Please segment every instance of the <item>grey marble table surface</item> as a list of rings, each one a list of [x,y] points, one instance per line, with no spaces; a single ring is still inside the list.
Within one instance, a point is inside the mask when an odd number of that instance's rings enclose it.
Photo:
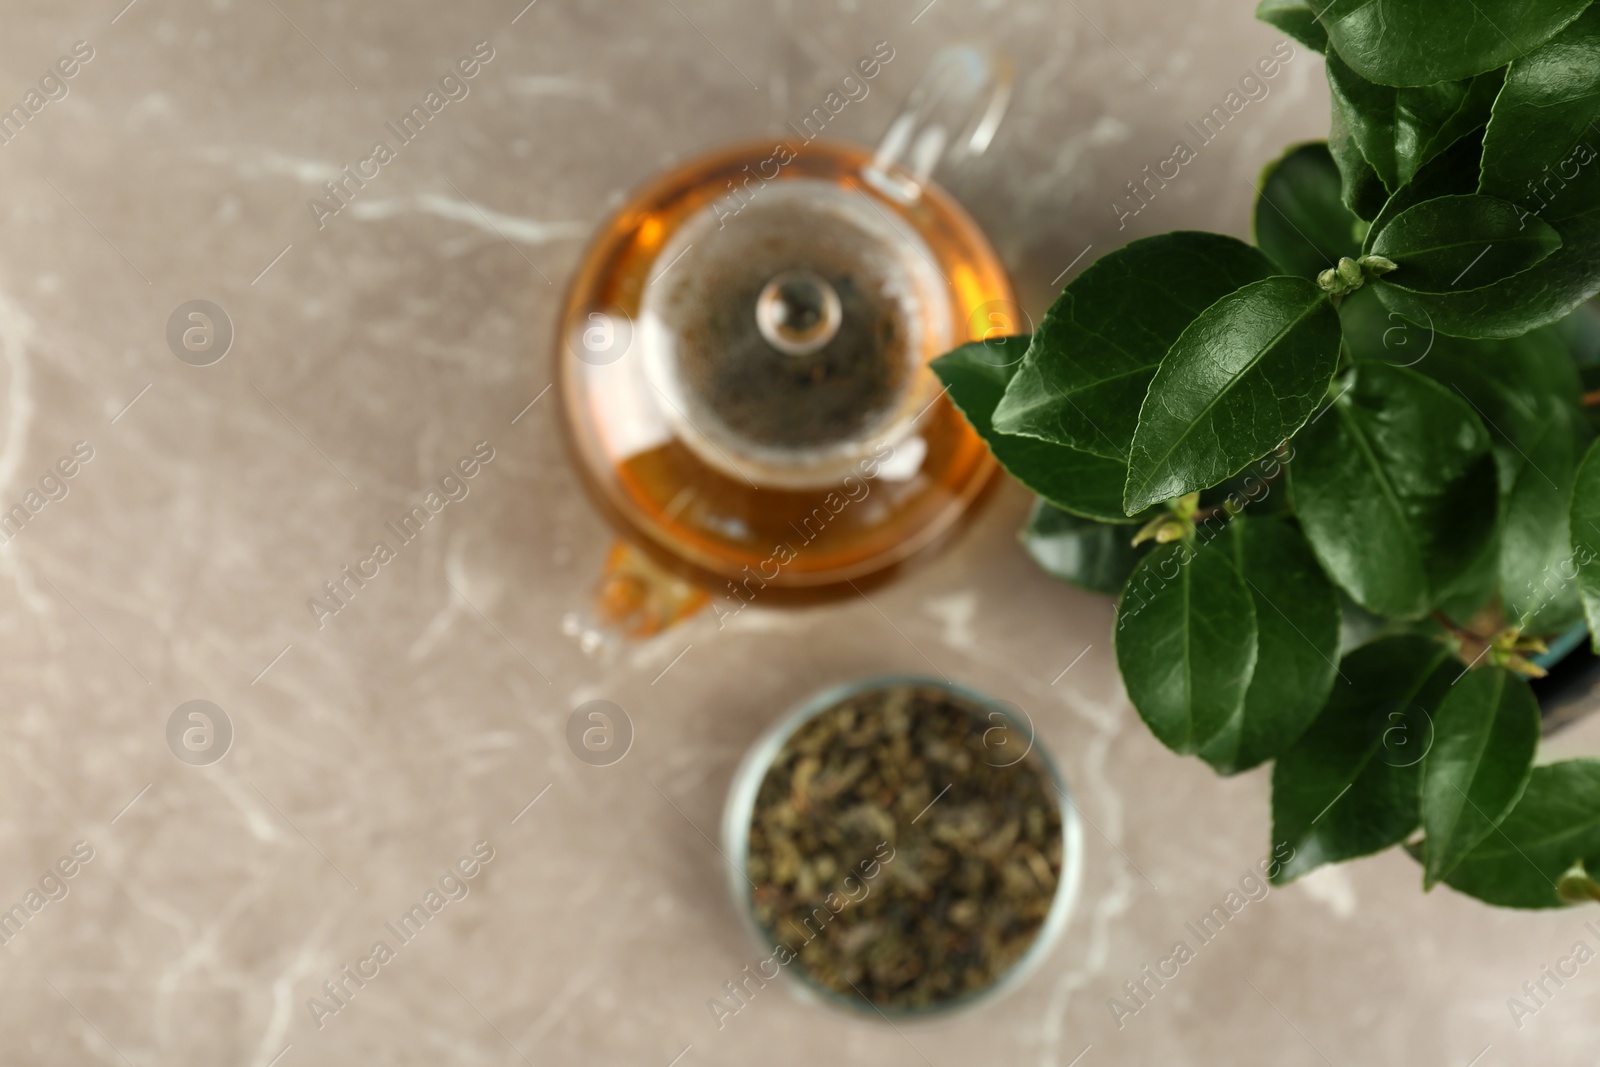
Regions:
[[[842,137],[873,142],[938,47],[957,40],[991,41],[1017,63],[1013,106],[988,153],[940,175],[992,238],[1033,315],[1086,263],[1132,239],[1184,226],[1247,235],[1256,175],[1290,143],[1326,135],[1323,60],[1298,47],[1269,79],[1241,83],[1282,40],[1240,0],[887,0],[573,0],[351,3],[347,0],[8,0],[0,19],[0,107],[25,109],[0,136],[0,510],[29,506],[29,521],[0,548],[0,907],[24,909],[0,955],[0,1064],[19,1065],[633,1064],[1204,1065],[1492,1067],[1595,1062],[1600,1041],[1600,964],[1584,968],[1520,1020],[1506,1006],[1582,941],[1600,948],[1589,914],[1492,911],[1445,889],[1423,896],[1417,867],[1400,851],[1326,871],[1251,902],[1132,1017],[1108,1007],[1268,853],[1268,775],[1223,779],[1160,748],[1125,701],[1110,649],[1111,604],[1042,578],[1015,543],[1028,495],[1004,485],[964,537],[924,567],[862,599],[800,610],[751,609],[721,630],[709,614],[612,652],[587,652],[562,625],[586,604],[612,534],[585,498],[561,444],[550,354],[554,315],[587,236],[641,180],[725,141],[781,130],[883,41],[896,57],[836,122]],[[1023,988],[978,1012],[913,1027],[839,1017],[770,986],[720,1026],[705,1003],[755,957],[737,922],[714,841],[724,791],[743,750],[777,714],[821,685],[885,671],[938,672],[1025,706],[1069,779],[1087,822],[1083,889],[1066,935]],[[317,619],[306,602],[481,441],[492,455],[458,499],[333,616]],[[307,207],[467,56],[476,70],[337,212]],[[564,740],[569,712],[596,697],[624,707],[637,732],[627,757],[605,768],[579,763]],[[453,898],[371,978],[336,1002],[324,993],[443,878]],[[233,734],[225,758],[199,766],[175,758],[168,722],[191,699],[220,707]],[[204,367],[175,358],[168,320],[192,300],[211,301],[232,325],[225,357]],[[1237,90],[1244,104],[1174,177],[1127,198],[1199,119]],[[1559,735],[1547,757],[1600,750],[1594,717]]]

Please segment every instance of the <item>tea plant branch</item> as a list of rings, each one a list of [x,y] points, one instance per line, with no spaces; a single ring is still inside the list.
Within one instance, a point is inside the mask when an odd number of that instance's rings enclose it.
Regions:
[[[1094,592],[1120,591],[1114,637],[1118,667],[1133,707],[1162,743],[1230,775],[1273,760],[1273,839],[1294,845],[1273,882],[1401,844],[1424,865],[1424,878],[1502,907],[1551,908],[1600,894],[1582,863],[1600,863],[1600,758],[1538,763],[1540,657],[1588,635],[1600,652],[1600,446],[1591,441],[1600,392],[1581,342],[1596,326],[1560,327],[1600,293],[1600,225],[1592,170],[1563,198],[1528,200],[1545,174],[1589,163],[1594,152],[1572,132],[1593,128],[1600,66],[1572,58],[1600,56],[1600,1],[1472,0],[1480,19],[1466,28],[1432,16],[1443,1],[1358,5],[1326,24],[1312,5],[1266,0],[1257,15],[1325,56],[1334,114],[1328,141],[1292,147],[1254,182],[1253,243],[1187,230],[1140,239],[1107,254],[1071,280],[1032,338],[1020,370],[997,374],[946,355],[951,395],[1005,468],[1041,496],[1022,540],[1048,572]],[[1438,760],[1377,759],[1410,730],[1425,730]],[[1415,325],[1429,338],[1424,357],[1397,363],[1391,347]],[[1260,486],[1282,478],[1282,493],[1262,507]],[[1279,470],[1253,465],[1277,448]],[[1323,813],[1337,787],[1352,799]],[[1390,26],[1379,12],[1411,12]]]
[[[1526,635],[1520,627],[1508,626],[1486,633],[1456,624],[1441,612],[1434,611],[1432,619],[1458,640],[1458,656],[1470,669],[1485,661],[1488,665],[1506,668],[1525,677],[1536,678],[1545,677],[1548,672],[1525,657],[1529,653],[1547,653],[1548,649],[1546,642],[1536,636]],[[1469,661],[1468,652],[1476,652]]]
[[[1456,637],[1480,642],[1488,640],[1491,635],[1485,635],[1466,627],[1461,626],[1450,619],[1442,612],[1437,610],[1432,613],[1433,620]]]

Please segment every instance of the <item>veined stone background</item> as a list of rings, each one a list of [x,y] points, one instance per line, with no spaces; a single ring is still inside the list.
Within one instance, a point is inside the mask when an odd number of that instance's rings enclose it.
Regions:
[[[1283,39],[1240,1],[773,0],[466,0],[449,4],[256,0],[9,0],[0,19],[0,105],[41,104],[0,154],[0,509],[23,501],[80,441],[93,455],[0,551],[0,909],[43,901],[0,955],[0,1063],[131,1065],[901,1064],[1440,1065],[1594,1062],[1600,1034],[1600,963],[1584,967],[1518,1028],[1506,1003],[1581,942],[1600,949],[1589,911],[1529,914],[1493,910],[1442,889],[1424,897],[1416,864],[1399,851],[1322,872],[1252,903],[1122,1027],[1108,1007],[1269,853],[1268,774],[1225,780],[1160,748],[1127,704],[1113,665],[1109,603],[1042,578],[1015,543],[1028,495],[1007,484],[956,545],[872,598],[785,612],[754,607],[721,631],[709,614],[613,654],[588,654],[562,628],[586,604],[609,540],[563,452],[551,384],[554,310],[587,236],[632,188],[662,168],[803,116],[882,40],[896,57],[830,131],[872,143],[939,46],[990,41],[1018,65],[1013,106],[988,154],[940,177],[988,231],[1035,317],[1065,280],[1127,240],[1180,227],[1247,235],[1256,175],[1289,145],[1327,132],[1322,60],[1302,49],[1137,214],[1112,206]],[[893,1026],[829,1013],[770,985],[719,1030],[705,1002],[757,957],[737,923],[714,840],[725,789],[744,747],[784,709],[822,685],[880,672],[933,670],[1023,706],[1064,769],[1086,817],[1084,885],[1068,930],[1040,971],[1007,999],[939,1023]],[[320,629],[305,603],[481,440],[493,451],[469,488]],[[482,41],[493,58],[321,228],[306,204]],[[469,886],[332,1016],[307,1005],[465,857]],[[637,731],[629,754],[608,768],[579,763],[564,741],[568,714],[589,698],[616,701]],[[214,301],[233,324],[232,348],[212,366],[187,366],[168,349],[168,317],[190,300]],[[190,699],[223,708],[234,734],[222,760],[191,767],[168,749],[168,719]],[[1546,758],[1600,749],[1600,721],[1560,734]]]

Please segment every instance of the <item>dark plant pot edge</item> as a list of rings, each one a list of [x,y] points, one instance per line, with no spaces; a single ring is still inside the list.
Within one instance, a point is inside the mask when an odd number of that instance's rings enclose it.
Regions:
[[[1545,678],[1532,680],[1531,685],[1539,702],[1544,722],[1544,733],[1548,735],[1600,709],[1600,658],[1592,649],[1586,624],[1579,623],[1551,642],[1549,652],[1533,658],[1535,663],[1550,672]]]

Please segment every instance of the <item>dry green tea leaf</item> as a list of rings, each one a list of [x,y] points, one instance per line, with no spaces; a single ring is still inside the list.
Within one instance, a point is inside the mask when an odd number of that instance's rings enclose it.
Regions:
[[[1062,813],[1050,777],[1026,738],[990,709],[933,685],[900,684],[857,693],[805,722],[786,742],[762,780],[753,811],[746,874],[755,887],[751,899],[756,921],[806,979],[847,999],[866,999],[882,1010],[916,1011],[979,992],[998,982],[1035,941],[1054,903],[1063,863]]]

